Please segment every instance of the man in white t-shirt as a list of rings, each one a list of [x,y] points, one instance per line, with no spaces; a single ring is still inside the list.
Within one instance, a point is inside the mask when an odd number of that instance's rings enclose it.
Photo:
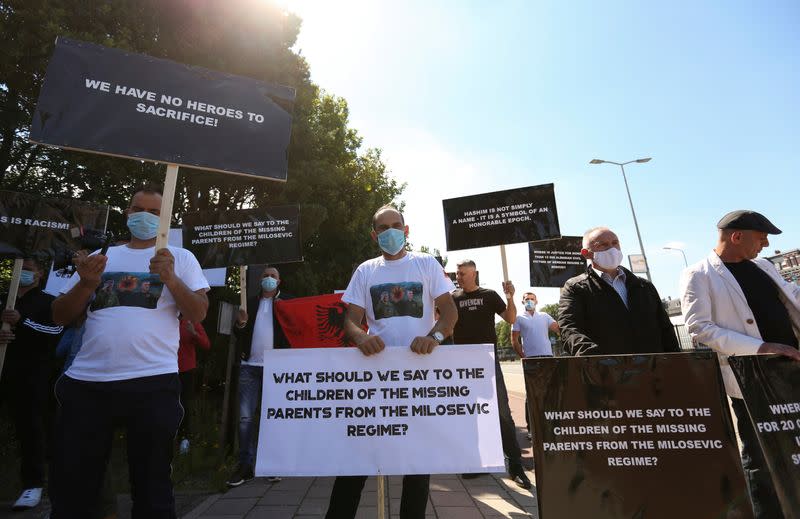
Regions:
[[[512,345],[520,358],[543,356],[553,356],[552,347],[548,332],[559,333],[558,323],[548,314],[541,312],[536,312],[537,299],[535,294],[527,291],[523,296],[522,301],[525,312],[518,315],[516,320],[512,327]],[[528,439],[532,439],[527,401],[526,397],[525,411],[527,434]]]
[[[229,487],[236,487],[253,478],[257,449],[258,430],[260,422],[258,411],[262,398],[264,354],[266,350],[290,347],[275,313],[275,302],[286,299],[280,291],[280,274],[277,268],[267,266],[263,271],[260,284],[261,290],[258,295],[247,299],[247,310],[240,309],[234,330],[240,355],[238,394],[239,398],[239,458],[237,466],[226,483]],[[281,478],[272,476],[266,479],[271,482],[280,482]]]
[[[110,248],[106,254],[93,254],[82,261],[73,277],[53,304],[53,320],[66,326],[87,313],[82,347],[69,368],[56,384],[55,391],[59,402],[50,483],[51,519],[92,517],[99,499],[111,446],[114,424],[119,421],[125,427],[134,519],[173,519],[176,515],[170,475],[174,438],[184,413],[181,403],[177,361],[179,342],[179,314],[197,323],[205,318],[208,306],[206,292],[209,287],[196,258],[187,250],[171,246],[154,251],[162,199],[160,188],[149,186],[134,191],[129,208],[125,212],[132,240],[127,244]]]
[[[447,337],[451,335],[458,316],[456,307],[450,294],[454,286],[434,257],[427,254],[406,251],[405,245],[408,229],[400,212],[392,206],[383,206],[374,214],[371,235],[382,250],[382,255],[361,264],[354,273],[342,298],[349,305],[345,322],[345,332],[364,355],[378,354],[386,347],[408,347],[417,354],[429,354]],[[332,492],[326,519],[350,519],[355,517],[366,476],[336,477]],[[403,488],[399,516],[403,519],[424,519],[429,493],[429,475],[406,475],[403,480]],[[360,327],[365,317],[369,328],[368,334]],[[437,322],[434,315],[436,307],[441,314]]]

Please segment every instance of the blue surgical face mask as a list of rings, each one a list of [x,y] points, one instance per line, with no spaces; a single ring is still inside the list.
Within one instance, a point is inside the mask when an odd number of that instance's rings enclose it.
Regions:
[[[27,270],[22,270],[20,277],[20,282],[19,282],[21,286],[26,287],[32,285],[34,282],[35,272]]]
[[[404,230],[392,228],[390,228],[378,234],[377,238],[379,246],[384,252],[390,255],[396,255],[402,250],[405,244],[405,234]]]
[[[267,292],[271,292],[277,289],[279,282],[274,278],[270,277],[266,277],[261,279],[261,286],[263,290]]]
[[[155,238],[158,232],[160,217],[146,211],[140,211],[138,212],[132,213],[128,216],[127,225],[133,236],[140,240],[149,240]]]
[[[524,303],[526,310],[531,311],[535,310],[536,306],[536,304],[534,301],[530,300],[526,300]]]

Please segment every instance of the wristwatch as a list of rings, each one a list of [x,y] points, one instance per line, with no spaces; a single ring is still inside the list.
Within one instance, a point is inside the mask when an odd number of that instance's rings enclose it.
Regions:
[[[429,337],[433,338],[438,344],[440,344],[444,341],[445,337],[440,331],[436,331],[429,334]]]

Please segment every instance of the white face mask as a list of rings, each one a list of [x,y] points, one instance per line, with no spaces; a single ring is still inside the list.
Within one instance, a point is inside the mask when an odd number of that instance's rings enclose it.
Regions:
[[[604,251],[594,252],[593,253],[592,263],[599,267],[606,269],[616,269],[622,263],[623,257],[621,250],[615,247],[612,247]]]

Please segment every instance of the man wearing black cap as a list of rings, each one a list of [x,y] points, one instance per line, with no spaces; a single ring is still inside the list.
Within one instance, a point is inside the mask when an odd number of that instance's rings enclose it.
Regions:
[[[757,257],[763,247],[768,246],[768,235],[782,233],[765,216],[753,211],[738,210],[727,214],[718,222],[719,242],[707,258],[685,269],[681,277],[682,307],[687,327],[693,339],[717,351],[724,382],[736,416],[742,445],[742,459],[756,518],[783,518],[759,444],[742,399],[742,395],[727,360],[728,355],[751,355],[759,353],[781,354],[800,361],[800,353],[794,329],[800,329],[800,286],[784,281],[770,261]]]

